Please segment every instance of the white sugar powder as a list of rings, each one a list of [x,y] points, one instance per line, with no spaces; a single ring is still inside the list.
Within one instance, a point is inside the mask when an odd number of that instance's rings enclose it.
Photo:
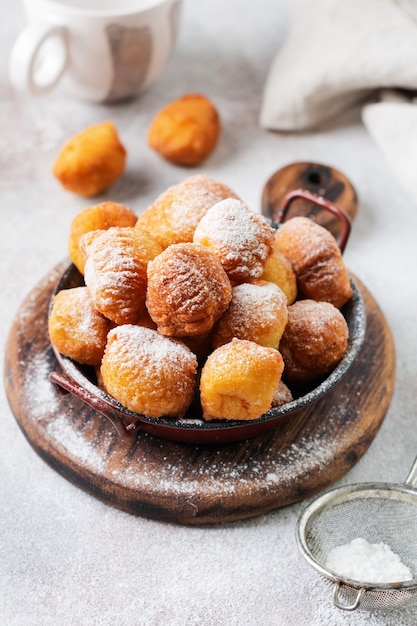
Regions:
[[[341,576],[359,581],[373,583],[387,583],[400,582],[408,580],[412,580],[413,576],[407,566],[402,563],[400,557],[392,551],[390,547],[382,542],[371,544],[362,538],[355,538],[350,543],[333,548],[329,553],[326,562],[326,567]]]

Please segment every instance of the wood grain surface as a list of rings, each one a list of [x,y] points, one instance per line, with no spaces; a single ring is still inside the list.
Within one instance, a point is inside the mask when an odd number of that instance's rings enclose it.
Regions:
[[[365,343],[356,361],[338,384],[325,396],[270,433],[243,442],[218,445],[187,444],[164,440],[145,433],[122,439],[106,419],[71,394],[62,395],[47,376],[58,367],[48,339],[47,320],[49,303],[52,292],[65,267],[65,263],[53,269],[31,292],[18,310],[8,338],[5,365],[5,386],[11,409],[26,438],[39,455],[57,472],[98,499],[130,513],[161,520],[185,524],[209,524],[227,522],[253,517],[304,499],[326,488],[347,472],[366,451],[376,435],[388,409],[393,391],[395,375],[395,353],[391,332],[381,311],[369,291],[357,280],[367,307],[367,326]]]

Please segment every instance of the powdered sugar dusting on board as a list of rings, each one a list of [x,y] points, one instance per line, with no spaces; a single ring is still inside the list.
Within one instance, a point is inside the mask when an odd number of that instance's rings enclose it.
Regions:
[[[114,474],[114,478],[123,485],[136,489],[156,491],[160,496],[174,494],[193,496],[202,491],[215,497],[236,492],[248,491],[255,494],[261,490],[267,488],[273,491],[275,487],[280,488],[287,483],[291,484],[313,470],[318,472],[329,464],[334,462],[335,456],[339,450],[340,442],[324,446],[319,436],[312,439],[306,437],[277,453],[271,449],[260,455],[255,455],[237,462],[234,456],[229,461],[221,457],[221,451],[217,449],[217,455],[209,457],[206,462],[202,459],[198,467],[194,467],[191,473],[184,476],[184,468],[181,463],[177,464],[175,456],[168,453],[164,457],[164,443],[161,441],[161,464],[156,482],[153,469],[146,464],[146,455],[140,473],[134,463],[126,466],[123,471]]]
[[[82,433],[77,432],[68,417],[64,415],[58,415],[56,419],[48,424],[45,431],[61,446],[67,450],[69,454],[73,456],[91,469],[102,472],[105,468],[105,463],[104,456],[97,452],[94,445],[85,438]]]
[[[26,369],[25,382],[25,390],[27,395],[31,400],[32,412],[37,419],[41,420],[54,412],[58,407],[58,401],[53,391],[53,385],[48,378],[50,370],[50,365],[48,360],[45,355],[45,352],[51,350],[48,346],[44,351],[41,351],[33,356],[29,361],[22,362],[22,366]]]

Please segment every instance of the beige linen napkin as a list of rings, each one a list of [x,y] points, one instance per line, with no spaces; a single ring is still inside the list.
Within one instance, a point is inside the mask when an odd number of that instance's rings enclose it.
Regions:
[[[417,89],[417,0],[304,0],[293,0],[293,15],[286,40],[273,61],[264,89],[260,122],[265,129],[285,131],[310,130],[339,115],[353,106],[362,105],[362,119],[369,132],[390,163],[397,178],[417,201],[417,191],[411,183],[417,168],[417,105],[413,98]]]

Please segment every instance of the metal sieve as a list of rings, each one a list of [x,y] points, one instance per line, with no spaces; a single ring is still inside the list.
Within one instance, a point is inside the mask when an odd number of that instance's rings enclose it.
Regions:
[[[333,603],[340,609],[352,611],[358,608],[367,610],[403,608],[417,601],[417,493],[415,489],[417,481],[417,457],[407,477],[403,484],[377,483],[366,483],[349,485],[334,489],[323,494],[310,503],[300,517],[297,527],[297,542],[301,552],[305,558],[318,572],[325,581],[333,587]],[[405,582],[373,583],[345,578],[325,566],[329,552],[337,546],[344,545],[358,537],[363,538],[370,543],[387,543],[413,574],[413,579]]]

